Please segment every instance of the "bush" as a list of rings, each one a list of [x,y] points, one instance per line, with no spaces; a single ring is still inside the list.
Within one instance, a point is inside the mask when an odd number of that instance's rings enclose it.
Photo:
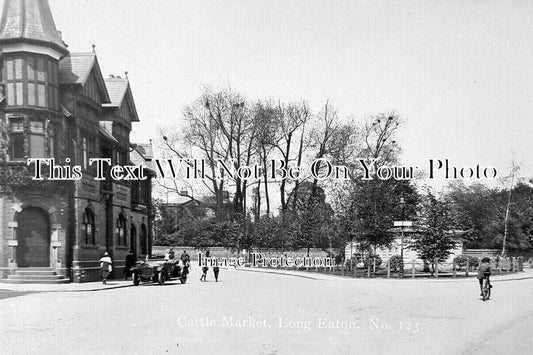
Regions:
[[[335,263],[336,264],[338,265],[343,263],[344,256],[340,254],[339,254],[334,257]]]
[[[462,254],[455,257],[455,261],[457,269],[457,270],[461,270],[461,268],[465,267],[468,259],[468,256]]]
[[[389,259],[391,271],[396,272],[400,271],[402,260],[400,255],[394,255]]]
[[[470,267],[474,267],[475,268],[479,266],[479,259],[476,257],[468,256],[469,261],[469,265]]]
[[[375,258],[375,266],[377,270],[382,263],[382,258],[378,255],[369,255],[364,257],[364,264],[365,268],[368,268],[368,266],[373,267],[374,261]]]
[[[455,257],[456,267],[457,265],[457,270],[462,270],[460,269],[466,267],[467,261],[468,260],[469,267],[474,267],[474,268],[479,266],[479,259],[476,257],[461,254]]]

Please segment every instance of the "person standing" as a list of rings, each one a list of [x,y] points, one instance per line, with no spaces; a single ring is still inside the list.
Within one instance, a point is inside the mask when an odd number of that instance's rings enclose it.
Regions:
[[[181,254],[180,258],[184,265],[185,265],[185,264],[190,262],[190,257],[186,251],[187,250],[184,250],[182,256]]]
[[[218,266],[214,266],[213,269],[215,280],[217,283],[218,281],[219,272],[219,268]]]
[[[209,267],[207,266],[203,266],[202,269],[203,274],[202,275],[200,279],[200,281],[201,281],[205,282],[206,280],[207,273],[209,269]],[[209,258],[210,254],[209,250],[207,250],[205,254],[206,260]]]
[[[190,257],[184,249],[182,256],[181,254],[180,259],[181,260],[183,269],[182,272],[186,276],[189,272],[190,261]]]
[[[107,283],[107,279],[109,275],[112,270],[112,260],[107,251],[106,250],[103,257],[98,261],[100,261],[100,265],[102,278],[102,283],[105,284]]]
[[[131,269],[135,264],[135,256],[134,256],[132,251],[130,251],[127,255],[125,261],[125,265],[123,273],[124,275],[124,280],[127,280],[131,275],[132,274]]]

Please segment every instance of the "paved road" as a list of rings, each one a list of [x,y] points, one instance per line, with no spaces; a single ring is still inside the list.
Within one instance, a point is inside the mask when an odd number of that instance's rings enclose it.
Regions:
[[[194,270],[190,282],[184,285],[173,283],[162,286],[147,284],[141,286],[89,292],[43,292],[0,300],[0,342],[2,353],[11,354],[166,354],[425,354],[528,354],[533,347],[533,338],[529,334],[533,319],[533,279],[494,282],[494,296],[489,302],[479,300],[476,280],[372,280],[323,277],[316,279],[263,273],[221,270],[221,282],[198,282],[198,270]]]
[[[0,300],[7,298],[16,297],[27,295],[32,293],[34,292],[20,292],[8,290],[0,289]]]

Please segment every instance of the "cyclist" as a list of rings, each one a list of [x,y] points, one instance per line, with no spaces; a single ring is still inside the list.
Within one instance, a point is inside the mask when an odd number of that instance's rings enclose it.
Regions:
[[[488,257],[484,257],[481,262],[478,273],[478,278],[481,292],[481,296],[483,296],[483,282],[486,277],[487,280],[490,288],[492,287],[490,284],[491,267],[490,262],[490,258]]]

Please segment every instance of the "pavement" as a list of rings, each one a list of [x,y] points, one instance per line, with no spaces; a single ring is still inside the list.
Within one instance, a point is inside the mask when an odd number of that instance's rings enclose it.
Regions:
[[[103,285],[101,281],[95,282],[74,283],[62,284],[14,284],[0,283],[0,291],[31,292],[79,292],[102,291],[128,287],[134,287],[131,278],[127,280],[118,279],[108,280],[107,284]],[[343,279],[348,281],[364,279],[366,278],[354,278],[350,277],[318,272],[313,272],[267,268],[257,268],[247,267],[245,268],[229,269],[225,268],[221,271],[240,272],[247,272],[264,273],[294,277],[304,278],[314,280],[329,281]],[[418,281],[445,282],[467,282],[471,283],[475,277],[475,273],[472,273],[473,276],[467,278],[463,277],[452,278],[448,277],[434,278],[413,278],[406,277],[402,280],[397,278],[385,278],[379,277],[370,279],[379,282],[414,282]],[[533,268],[525,268],[523,272],[503,274],[491,276],[491,282],[497,282],[521,280],[533,278]],[[192,269],[198,269],[193,267]]]

